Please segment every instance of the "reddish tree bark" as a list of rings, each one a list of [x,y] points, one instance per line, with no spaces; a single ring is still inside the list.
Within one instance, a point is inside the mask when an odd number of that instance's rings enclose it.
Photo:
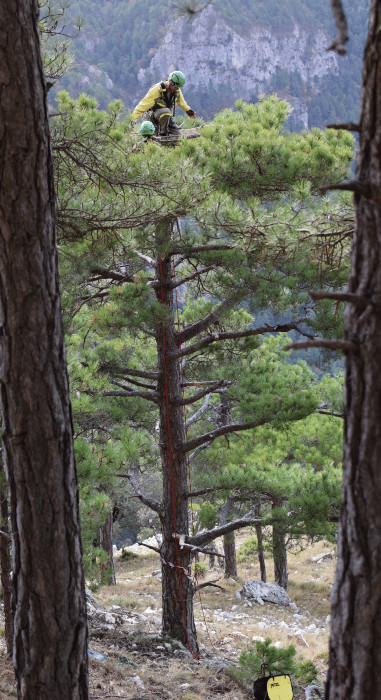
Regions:
[[[345,395],[345,436],[342,511],[340,525],[338,563],[333,593],[329,667],[326,695],[326,700],[362,700],[379,696],[381,685],[381,483],[380,459],[381,451],[381,143],[381,0],[371,0],[370,21],[364,56],[362,87],[362,104],[360,120],[360,147],[356,170],[355,195],[356,224],[352,252],[349,292],[356,295],[364,304],[350,303],[346,309],[346,338],[357,346],[357,352],[349,352],[346,362]]]
[[[0,382],[3,436],[3,455],[9,490],[12,535],[14,636],[13,657],[18,687],[18,697],[24,700],[53,700],[84,699],[88,697],[87,668],[87,627],[76,474],[73,452],[72,425],[59,294],[55,237],[55,203],[45,85],[40,53],[38,22],[38,5],[36,0],[0,0],[2,27],[0,42],[0,182]]]

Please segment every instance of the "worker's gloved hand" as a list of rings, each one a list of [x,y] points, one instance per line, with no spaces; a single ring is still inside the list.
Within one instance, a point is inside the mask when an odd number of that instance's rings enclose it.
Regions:
[[[186,114],[193,119],[196,117],[196,113],[192,110],[190,109],[188,110],[187,110]]]

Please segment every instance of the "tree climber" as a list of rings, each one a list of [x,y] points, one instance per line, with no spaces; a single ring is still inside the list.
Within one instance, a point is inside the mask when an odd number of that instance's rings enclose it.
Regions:
[[[175,111],[176,104],[189,116],[194,119],[196,114],[185,101],[181,89],[186,82],[185,75],[180,71],[177,70],[169,74],[168,80],[157,83],[150,88],[146,95],[134,109],[131,116],[133,121],[144,115],[146,120],[150,121],[154,124],[156,132],[159,136],[171,134],[178,137],[180,136],[180,128],[173,118]]]

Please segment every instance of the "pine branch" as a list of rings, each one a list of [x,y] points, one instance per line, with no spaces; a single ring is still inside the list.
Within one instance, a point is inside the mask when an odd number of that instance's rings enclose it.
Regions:
[[[338,183],[334,184],[326,185],[319,187],[319,192],[323,194],[328,191],[332,190],[351,191],[356,193],[368,199],[372,198],[372,189],[368,183],[363,183],[354,179],[353,181]]]
[[[170,289],[174,289],[210,271],[216,268],[216,265],[211,265],[209,266],[201,269],[185,277],[180,280],[178,280],[170,285]]]
[[[102,396],[109,397],[121,397],[125,398],[138,397],[156,403],[158,402],[158,396],[156,392],[140,391],[136,391],[132,390],[130,391],[124,390],[126,391],[112,391],[104,392]]]
[[[347,130],[353,132],[360,132],[360,127],[359,125],[352,122],[347,122],[349,123],[335,124],[328,124],[327,123],[326,128],[332,129],[343,130]]]
[[[335,412],[322,409],[318,409],[314,412],[320,414],[334,416],[332,417],[344,418],[344,414],[338,413]]]
[[[196,322],[188,325],[181,331],[181,340],[183,344],[205,330],[211,325],[219,321],[219,319],[223,312],[235,305],[237,299],[226,299],[213,309],[213,311],[203,318]]]
[[[252,517],[249,513],[247,516],[225,524],[195,535],[187,540],[188,543],[198,546],[205,544],[233,531],[255,523],[265,521],[260,517]]]
[[[234,432],[242,431],[252,429],[268,423],[267,418],[262,420],[239,424],[231,424],[226,426],[222,426],[180,445],[177,446],[176,450],[180,453],[185,453],[193,450],[208,442],[209,443],[220,436]]]
[[[204,244],[206,245],[188,247],[184,244],[181,248],[180,246],[176,247],[176,246],[171,249],[171,254],[178,254],[184,257],[183,259],[187,257],[191,254],[195,254],[210,251],[232,250],[237,246],[226,244]]]
[[[352,293],[346,292],[345,293],[327,292],[321,291],[323,292],[310,292],[309,295],[313,300],[330,299],[347,303],[351,303],[362,307],[366,307],[369,301],[363,296]]]
[[[155,391],[156,387],[154,385],[148,384],[143,383],[131,378],[128,378],[129,383],[133,384],[135,386],[141,387],[141,388],[150,390]],[[126,388],[124,387],[126,386],[121,384],[116,381],[112,381],[111,383],[116,385],[122,388]]]
[[[327,50],[334,50],[340,55],[346,55],[346,49],[345,45],[349,38],[347,23],[341,0],[331,0],[331,8],[336,26],[337,32],[337,36]]]
[[[231,339],[237,339],[259,335],[262,335],[266,333],[285,332],[292,330],[296,330],[302,334],[298,327],[298,323],[306,322],[308,318],[300,318],[294,322],[286,324],[277,324],[273,326],[266,325],[255,329],[248,329],[244,331],[238,331],[215,333],[210,334],[205,338],[171,355],[174,359],[187,356],[204,348],[215,342],[220,342]],[[183,333],[182,335],[182,342],[183,340]]]
[[[322,348],[334,350],[340,350],[344,352],[358,352],[358,349],[355,343],[348,341],[336,340],[323,339],[319,340],[315,340],[303,342],[299,342],[288,345],[285,349],[288,350],[295,350],[313,348]]]
[[[122,368],[118,371],[122,374],[129,376],[138,377],[146,379],[150,379],[157,380],[159,375],[160,374],[156,371],[147,371],[137,370],[132,368],[126,367],[127,368]]]
[[[220,380],[211,384],[205,389],[200,391],[188,398],[179,400],[172,402],[172,405],[177,406],[185,406],[194,403],[205,396],[212,393],[217,389],[223,386],[227,386],[231,383],[224,380]]]

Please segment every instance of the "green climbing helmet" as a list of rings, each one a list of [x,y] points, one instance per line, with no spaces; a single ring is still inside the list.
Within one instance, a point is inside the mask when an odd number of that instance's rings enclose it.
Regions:
[[[155,128],[154,124],[150,121],[146,120],[148,121],[143,121],[139,130],[139,134],[143,136],[152,136],[155,132]]]
[[[182,72],[177,70],[169,74],[169,78],[168,79],[172,81],[176,87],[181,88],[185,84],[186,80],[185,76]]]

